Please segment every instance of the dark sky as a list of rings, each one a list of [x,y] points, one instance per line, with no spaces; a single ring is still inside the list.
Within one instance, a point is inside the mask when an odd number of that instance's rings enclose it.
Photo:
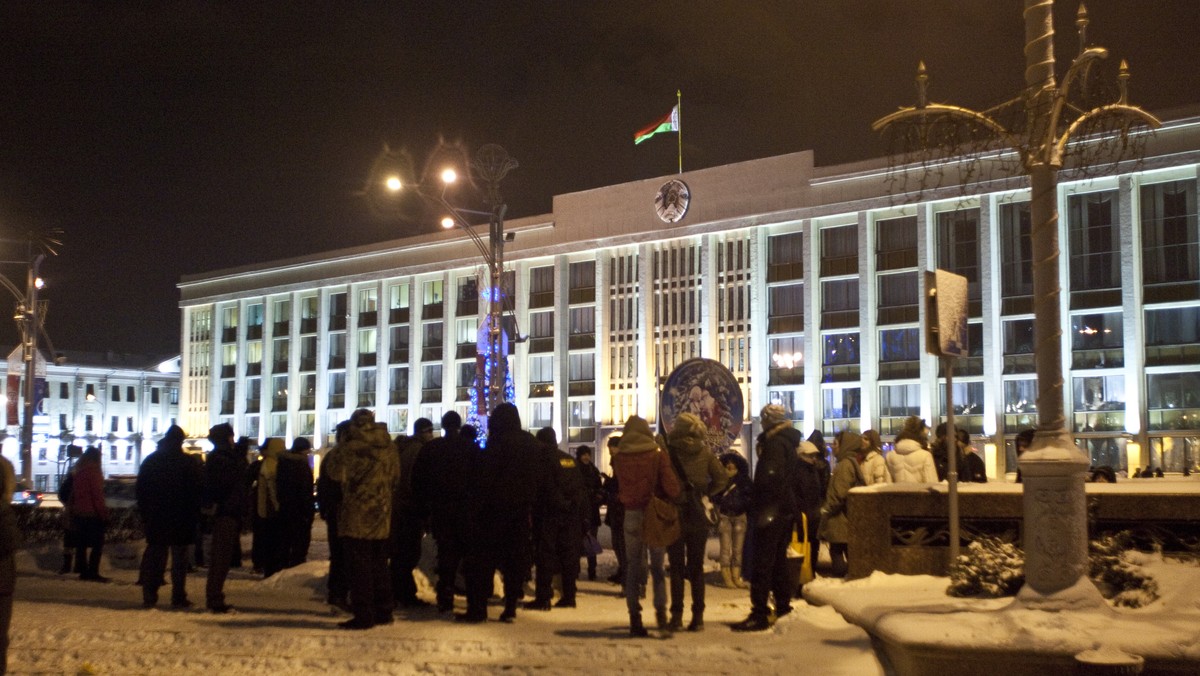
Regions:
[[[502,183],[511,217],[550,212],[552,195],[674,173],[676,140],[668,134],[634,147],[632,133],[668,112],[682,89],[685,171],[812,148],[821,166],[882,155],[883,143],[868,130],[872,120],[913,101],[916,63],[923,58],[931,74],[930,98],[980,108],[1011,98],[1023,84],[1021,0],[779,0],[743,2],[609,1],[499,2],[37,2],[0,2],[0,238],[58,227],[66,231],[60,255],[46,261],[48,329],[58,349],[169,353],[179,350],[178,282],[181,275],[384,241],[435,226],[380,216],[359,193],[384,143],[422,158],[444,137],[472,148],[497,142],[521,163]],[[1105,46],[1133,68],[1132,100],[1154,111],[1200,102],[1200,3],[1195,0],[1090,0],[1089,42]],[[1056,20],[1059,55],[1075,54],[1074,4],[1059,2]],[[14,327],[0,321],[0,350],[17,341]],[[0,271],[24,287],[24,267],[4,264]],[[0,259],[23,258],[18,248]]]

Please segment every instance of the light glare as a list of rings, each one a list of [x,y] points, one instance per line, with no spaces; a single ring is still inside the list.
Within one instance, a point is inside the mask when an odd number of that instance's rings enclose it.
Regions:
[[[385,181],[385,185],[388,190],[394,192],[401,190],[403,186],[401,180],[395,176],[390,176]]]
[[[447,216],[441,220],[441,224],[444,229],[452,229],[455,225],[454,221],[451,217]]]
[[[447,168],[442,171],[441,175],[441,179],[443,183],[447,184],[451,184],[455,183],[457,179],[457,175],[456,171],[452,168]]]

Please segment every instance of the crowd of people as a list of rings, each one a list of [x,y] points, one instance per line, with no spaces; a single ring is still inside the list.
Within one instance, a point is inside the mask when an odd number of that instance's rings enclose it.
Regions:
[[[987,481],[984,465],[963,429],[948,441],[944,424],[933,433],[916,415],[907,419],[886,457],[877,431],[841,431],[828,446],[820,430],[805,438],[778,404],[762,408],[753,468],[739,452],[714,453],[703,419],[681,412],[663,434],[636,415],[608,440],[612,477],[601,473],[588,446],[564,453],[552,428],[525,432],[515,406],[502,403],[488,417],[485,446],[455,411],[442,416],[440,437],[429,419],[416,420],[411,435],[392,436],[363,408],[339,424],[315,485],[309,441],[299,437],[289,450],[281,438],[264,439],[254,463],[248,462],[250,442],[224,423],[209,429],[210,452],[206,459],[184,451],[185,431],[173,425],[141,466],[135,488],[147,541],[138,576],[144,607],[155,607],[170,559],[171,605],[189,608],[185,582],[189,569],[207,559],[206,609],[219,614],[231,611],[223,589],[230,568],[242,565],[241,533],[252,531],[251,563],[264,577],[306,561],[315,512],[327,524],[330,561],[326,602],[353,615],[341,628],[364,629],[393,622],[394,609],[434,606],[439,613],[452,613],[456,594],[466,596],[465,610],[453,618],[473,624],[488,620],[488,601],[497,590],[503,601],[500,621],[513,622],[519,609],[545,611],[578,605],[577,578],[596,579],[602,506],[618,566],[608,581],[622,585],[633,637],[648,635],[641,607],[648,590],[658,628],[667,632],[704,630],[706,542],[714,531],[719,539],[720,580],[728,588],[749,588],[751,614],[732,629],[759,632],[790,611],[803,586],[788,546],[806,541],[810,566],[822,541],[827,543],[834,577],[846,575],[850,552],[847,498],[851,488],[879,483],[935,483],[946,479],[953,451],[960,481]],[[67,523],[62,573],[75,570],[83,580],[106,581],[98,572],[107,514],[98,448],[83,453],[60,489]],[[415,574],[427,534],[436,545],[435,603],[419,598]],[[667,540],[660,533],[663,503],[678,522]],[[501,573],[502,589],[492,589],[496,571]]]

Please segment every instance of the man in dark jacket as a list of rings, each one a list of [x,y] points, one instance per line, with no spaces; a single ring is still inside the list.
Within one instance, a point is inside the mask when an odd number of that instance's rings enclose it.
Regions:
[[[306,437],[296,437],[291,449],[279,457],[276,481],[283,538],[283,567],[293,567],[305,562],[310,544],[314,517],[313,500],[313,472],[310,462],[312,444]]]
[[[342,496],[341,486],[325,468],[329,466],[336,466],[339,456],[344,450],[344,444],[349,438],[350,421],[339,422],[335,429],[335,445],[326,454],[317,481],[317,496],[320,516],[326,524],[330,563],[327,581],[327,603],[349,612],[349,578],[347,572],[343,540],[338,529],[338,520]]]
[[[758,459],[754,475],[751,504],[748,514],[753,543],[750,580],[751,612],[746,619],[732,626],[735,631],[764,631],[772,625],[769,597],[774,596],[776,619],[791,612],[792,587],[786,556],[793,526],[798,514],[795,497],[794,486],[798,460],[797,450],[801,437],[782,406],[771,404],[763,407],[760,418],[763,431],[758,437],[756,447]]]
[[[437,605],[439,612],[448,612],[453,609],[455,582],[464,555],[466,507],[470,499],[468,479],[479,450],[472,440],[461,435],[462,419],[458,413],[452,410],[443,415],[441,421],[443,436],[429,442],[422,447],[413,468],[413,487],[415,499],[427,508],[430,518],[430,531],[437,544],[437,577],[436,588]]]
[[[392,516],[392,553],[390,565],[391,583],[397,605],[403,608],[416,608],[428,606],[428,602],[418,598],[416,594],[417,589],[413,573],[420,560],[427,517],[426,507],[415,497],[414,470],[424,445],[434,439],[433,423],[427,418],[419,418],[414,424],[413,436],[398,436],[395,441],[400,465],[400,482],[393,499]]]
[[[582,539],[588,506],[588,499],[581,474],[574,458],[559,449],[555,429],[547,427],[540,429],[536,437],[541,445],[540,464],[544,465],[543,489],[534,508],[534,544],[536,572],[534,600],[525,604],[527,609],[550,610],[553,593],[552,581],[555,574],[561,574],[562,594],[555,607],[576,607],[576,580],[579,575]]]
[[[606,476],[604,483],[606,513],[604,519],[610,530],[610,539],[617,562],[617,570],[606,580],[623,586],[626,578],[626,549],[624,537],[624,518],[625,510],[619,499],[620,487],[615,473],[611,476]],[[614,434],[608,438],[606,445],[608,452],[608,459],[611,464],[621,440],[621,434]]]
[[[498,568],[502,572],[504,591],[504,608],[500,620],[508,623],[514,619],[528,567],[529,529],[530,510],[540,489],[537,467],[537,440],[522,428],[518,411],[512,403],[504,403],[496,407],[489,417],[487,444],[480,457],[472,487],[474,498],[473,511],[474,535],[466,556],[467,588],[467,612],[456,617],[459,621],[477,623],[487,620],[486,605],[494,572]]]
[[[187,547],[194,543],[201,505],[203,474],[201,460],[183,451],[182,444],[186,435],[178,425],[172,425],[167,429],[155,452],[146,457],[138,472],[136,486],[137,506],[143,523],[147,544],[142,557],[138,583],[143,589],[143,606],[149,608],[156,606],[169,551],[172,562],[172,607],[185,608],[191,605],[186,593],[186,580],[189,564]]]
[[[228,613],[233,607],[226,603],[223,590],[235,549],[238,545],[241,529],[249,507],[247,487],[248,463],[244,453],[239,453],[234,446],[234,430],[228,423],[222,423],[210,428],[208,438],[214,447],[204,467],[204,493],[203,502],[205,511],[213,516],[212,543],[206,589],[206,605],[213,613]]]
[[[580,446],[576,451],[576,463],[582,477],[585,491],[588,497],[586,528],[593,541],[597,539],[600,522],[600,506],[604,503],[606,496],[603,485],[603,476],[594,464],[592,452],[590,446]],[[585,551],[588,569],[588,580],[596,580],[597,557],[595,553]]]

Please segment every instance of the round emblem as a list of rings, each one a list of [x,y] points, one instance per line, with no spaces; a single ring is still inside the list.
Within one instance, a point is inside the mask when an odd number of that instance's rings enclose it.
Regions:
[[[732,446],[741,431],[744,413],[744,401],[741,389],[734,375],[721,363],[711,359],[693,358],[678,365],[667,378],[660,396],[660,420],[665,431],[669,432],[680,413],[687,412],[697,415],[705,424],[710,449],[719,454]]]
[[[673,179],[663,184],[658,191],[655,198],[655,207],[657,214],[662,221],[669,223],[675,223],[682,219],[686,213],[690,202],[690,191],[686,183],[677,179]]]

